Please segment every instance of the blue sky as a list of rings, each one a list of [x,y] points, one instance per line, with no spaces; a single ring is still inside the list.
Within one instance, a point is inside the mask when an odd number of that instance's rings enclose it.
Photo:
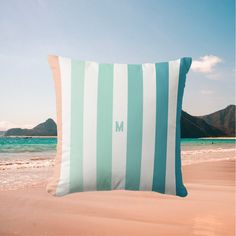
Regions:
[[[47,61],[47,55],[52,54],[65,56],[83,60],[96,60],[100,62],[110,62],[137,63],[163,61],[190,55],[194,61],[187,80],[183,108],[192,115],[198,115],[207,114],[235,103],[234,58],[235,48],[234,44],[235,38],[234,26],[235,18],[235,4],[233,0],[155,0],[143,1],[121,0],[117,1],[107,0],[94,1],[86,0],[9,0],[0,2],[0,105],[1,109],[0,118],[0,130],[15,126],[29,127],[43,121],[49,117],[55,118],[55,96],[52,76]]]

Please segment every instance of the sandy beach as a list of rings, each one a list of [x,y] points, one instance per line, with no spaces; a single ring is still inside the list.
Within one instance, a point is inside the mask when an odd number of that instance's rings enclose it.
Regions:
[[[183,166],[184,179],[189,193],[186,198],[181,198],[150,192],[117,191],[103,192],[96,192],[74,193],[61,198],[53,197],[46,193],[45,188],[46,182],[42,182],[34,186],[21,188],[22,189],[0,191],[0,236],[17,235],[32,236],[37,235],[62,236],[66,235],[70,236],[121,235],[172,235],[205,235],[209,236],[214,235],[234,235],[235,209],[235,160],[225,160],[223,161],[215,161]]]

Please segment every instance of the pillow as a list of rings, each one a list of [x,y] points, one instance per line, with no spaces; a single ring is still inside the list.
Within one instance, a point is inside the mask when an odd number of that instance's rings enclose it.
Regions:
[[[180,147],[180,120],[186,75],[191,65],[191,57],[167,62],[138,64],[101,64],[96,62],[72,60],[64,57],[49,56],[49,61],[55,82],[56,94],[58,135],[57,154],[54,175],[46,190],[53,195],[60,196],[75,192],[124,189],[129,190],[135,190],[152,191],[186,197],[187,193],[182,181]]]

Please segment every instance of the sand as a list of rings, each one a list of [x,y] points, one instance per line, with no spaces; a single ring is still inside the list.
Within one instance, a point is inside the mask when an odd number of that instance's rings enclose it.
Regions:
[[[188,165],[183,167],[184,180],[190,194],[185,198],[176,197],[150,192],[143,192],[121,191],[74,193],[60,198],[54,197],[45,192],[45,187],[46,183],[42,183],[37,186],[28,187],[16,190],[0,191],[0,236],[14,235],[31,236],[37,235],[60,236],[93,236],[97,235],[106,236],[156,235],[169,235],[173,236],[178,235],[205,235],[209,236],[218,235],[234,235],[235,207],[235,162],[231,160],[226,160]]]

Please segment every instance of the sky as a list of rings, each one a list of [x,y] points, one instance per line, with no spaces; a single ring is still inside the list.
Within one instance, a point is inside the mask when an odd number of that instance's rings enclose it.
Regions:
[[[183,105],[183,109],[192,115],[201,115],[208,114],[235,103],[235,4],[233,0],[148,0],[144,1],[126,0],[93,0],[12,0],[4,1],[0,2],[0,130],[5,130],[12,127],[31,127],[51,117],[56,121],[55,94],[52,76],[46,56],[53,54],[83,60],[94,60],[99,62],[120,63],[140,63],[166,61],[188,56],[194,59],[186,83]]]

